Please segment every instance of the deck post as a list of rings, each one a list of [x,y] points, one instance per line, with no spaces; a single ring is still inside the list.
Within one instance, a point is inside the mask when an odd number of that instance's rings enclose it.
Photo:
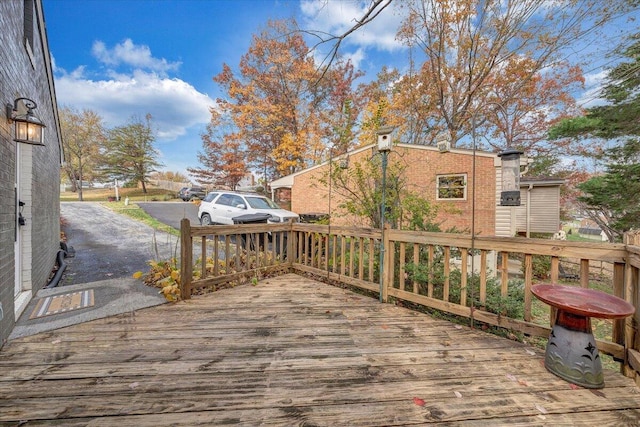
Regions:
[[[296,258],[296,253],[294,249],[296,248],[296,237],[297,233],[294,233],[293,228],[293,222],[289,222],[289,227],[287,233],[288,235],[286,241],[286,260],[290,270],[292,268]]]
[[[189,218],[183,218],[180,223],[181,227],[180,229],[181,233],[180,237],[181,247],[180,251],[181,255],[180,262],[180,292],[182,300],[190,299],[191,295],[191,284],[193,273],[193,269],[192,260],[193,256],[192,251],[193,249],[190,222]]]
[[[386,224],[382,226],[381,232],[380,265],[380,302],[386,303],[388,299],[388,288],[391,282],[388,273],[392,267],[389,262],[389,246],[390,242],[389,235],[387,231],[387,226]]]

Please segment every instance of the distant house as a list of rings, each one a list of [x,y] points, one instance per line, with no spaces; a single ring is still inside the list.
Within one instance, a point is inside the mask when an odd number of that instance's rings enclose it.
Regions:
[[[4,344],[18,318],[37,291],[46,285],[53,268],[60,245],[60,171],[63,155],[52,69],[41,0],[1,0],[0,6],[0,100],[3,105],[0,123],[0,344]],[[12,107],[17,106],[17,114],[26,114],[29,102],[20,98],[28,98],[38,106],[32,111],[45,125],[41,146],[18,141],[14,126],[10,121],[14,114]]]
[[[454,227],[459,230],[470,232],[472,218],[475,218],[475,232],[485,236],[513,236],[520,232],[526,232],[528,226],[530,231],[552,233],[559,230],[559,188],[561,181],[532,182],[522,178],[521,187],[522,207],[504,207],[499,205],[501,188],[501,162],[496,153],[475,151],[475,174],[474,169],[474,151],[466,149],[441,150],[435,147],[407,144],[396,144],[389,156],[389,161],[401,161],[406,167],[407,188],[442,208],[451,207],[458,213],[452,214],[442,209],[438,219],[443,230]],[[335,212],[337,207],[342,201],[335,191],[319,183],[319,179],[327,174],[329,161],[270,182],[270,187],[277,201],[282,193],[291,199],[291,210],[300,214]],[[333,160],[344,167],[372,158],[377,152],[376,145],[370,145],[352,151]],[[364,226],[364,219],[332,215],[332,224]],[[453,183],[459,186],[454,192],[442,191],[444,186],[449,186]],[[475,192],[475,204],[472,196]]]
[[[599,241],[608,241],[608,238],[605,232],[593,221],[589,219],[583,219],[580,223],[578,230],[579,237]]]
[[[254,191],[259,186],[252,172],[247,172],[238,183],[236,186],[236,191]]]

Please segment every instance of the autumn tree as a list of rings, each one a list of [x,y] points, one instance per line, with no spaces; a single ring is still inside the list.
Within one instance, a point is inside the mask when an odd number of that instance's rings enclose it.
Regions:
[[[158,153],[154,146],[155,136],[151,126],[151,115],[147,114],[144,121],[133,116],[129,124],[111,129],[104,146],[105,170],[112,177],[141,184],[143,193],[147,192],[146,185],[150,174],[156,170],[161,164],[157,159]]]
[[[513,57],[506,63],[501,73],[488,79],[494,83],[486,98],[479,118],[472,117],[471,126],[476,125],[485,137],[486,144],[479,144],[479,148],[487,148],[493,151],[501,151],[508,147],[517,148],[524,151],[528,157],[534,157],[566,153],[568,144],[548,143],[548,129],[557,123],[580,112],[572,93],[583,88],[584,79],[580,67],[571,65],[565,61],[556,63],[553,67],[535,72],[531,70],[537,65],[532,58],[522,57]]]
[[[328,95],[323,109],[319,111],[321,119],[321,126],[324,131],[323,138],[331,151],[329,155],[333,156],[344,154],[356,146],[359,129],[359,119],[366,100],[363,84],[355,88],[355,83],[358,78],[362,77],[364,73],[355,69],[351,62],[338,60],[331,69],[326,72],[323,78],[327,83]]]
[[[270,21],[265,30],[255,37],[247,53],[242,56],[237,74],[225,63],[222,72],[213,78],[226,93],[225,99],[218,99],[219,112],[232,118],[235,128],[232,134],[227,134],[226,140],[243,142],[246,147],[247,157],[250,166],[262,171],[268,180],[289,174],[319,162],[326,157],[328,147],[334,146],[343,151],[351,140],[360,102],[352,89],[353,81],[360,76],[349,63],[342,63],[335,69],[322,74],[318,70],[301,33],[297,31],[295,21]]]
[[[243,144],[237,139],[238,135],[231,131],[226,132],[230,127],[225,124],[225,118],[215,109],[211,109],[211,122],[207,126],[207,132],[202,135],[202,151],[198,152],[198,159],[203,167],[197,168],[187,168],[188,172],[195,177],[196,181],[201,184],[210,185],[235,190],[238,184],[248,172],[245,161],[246,154],[243,148]]]
[[[59,112],[65,161],[63,169],[71,184],[72,191],[77,191],[79,200],[83,201],[83,182],[90,181],[101,178],[98,166],[100,162],[100,149],[105,137],[102,119],[98,114],[90,110],[75,111],[70,107],[63,107]]]
[[[399,107],[397,106],[402,103],[405,86],[400,74],[397,70],[384,67],[377,75],[375,80],[363,86],[366,103],[362,111],[359,141],[360,146],[370,144],[376,140],[376,133],[379,128],[385,126],[394,126],[399,128],[399,134],[408,135],[406,124],[407,125],[414,122],[406,119],[404,115],[407,111],[407,105]]]
[[[533,88],[544,87],[543,80],[547,83],[558,77],[557,66],[567,69],[561,60],[562,50],[622,10],[625,2],[614,2],[610,8],[602,8],[598,0],[569,0],[550,3],[542,0],[503,1],[499,0],[463,0],[455,1],[429,0],[413,0],[400,3],[407,16],[398,34],[406,45],[421,52],[423,62],[416,77],[409,87],[414,91],[420,91],[412,108],[428,109],[435,113],[428,127],[436,132],[443,130],[447,132],[453,145],[470,133],[472,120],[481,124],[501,113],[489,105],[499,105],[508,112],[502,120],[495,123],[500,126],[497,133],[513,140],[513,132],[505,132],[504,124],[539,107],[545,99],[529,99],[532,105],[523,109],[527,96]],[[509,74],[521,63],[523,57],[527,67],[518,68],[518,75]],[[580,77],[575,75],[575,69],[570,69],[573,81],[579,81]],[[548,103],[554,106],[559,99],[550,99]],[[555,94],[554,90],[548,90],[547,96]]]

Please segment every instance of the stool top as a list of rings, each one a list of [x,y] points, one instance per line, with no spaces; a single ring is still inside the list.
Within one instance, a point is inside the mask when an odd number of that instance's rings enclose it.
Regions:
[[[623,318],[635,313],[635,307],[621,298],[597,290],[571,286],[544,284],[537,284],[532,286],[531,291],[540,300],[556,308],[579,315],[598,318]]]

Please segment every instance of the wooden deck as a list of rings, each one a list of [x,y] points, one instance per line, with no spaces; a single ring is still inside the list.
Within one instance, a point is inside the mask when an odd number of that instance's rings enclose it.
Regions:
[[[12,341],[0,351],[0,425],[121,426],[271,425],[296,426],[499,425],[561,425],[640,426],[640,393],[633,381],[615,372],[605,372],[606,388],[593,391],[572,386],[544,370],[542,350],[387,304],[293,274],[261,281],[257,286],[246,285],[195,298],[189,301],[146,309]]]

